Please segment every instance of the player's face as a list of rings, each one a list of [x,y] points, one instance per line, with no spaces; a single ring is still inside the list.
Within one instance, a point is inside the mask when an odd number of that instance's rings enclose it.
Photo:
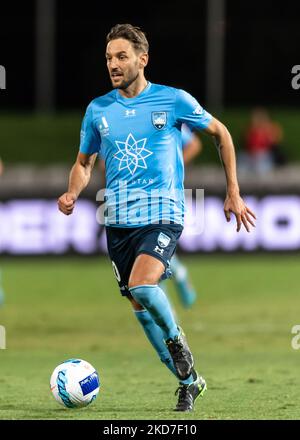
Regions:
[[[143,55],[136,52],[130,41],[120,38],[109,42],[107,46],[106,55],[107,65],[113,88],[125,89],[131,85],[139,76],[144,66]]]

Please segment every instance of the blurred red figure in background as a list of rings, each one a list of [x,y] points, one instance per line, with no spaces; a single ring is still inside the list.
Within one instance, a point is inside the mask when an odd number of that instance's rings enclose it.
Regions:
[[[285,159],[283,155],[280,151],[280,146],[283,136],[282,127],[276,122],[272,121],[267,111],[262,108],[255,108],[252,113],[250,123],[244,134],[244,142],[245,150],[240,159],[241,161],[241,166],[249,171],[253,171],[262,174],[269,171],[276,165],[281,165],[285,163]]]

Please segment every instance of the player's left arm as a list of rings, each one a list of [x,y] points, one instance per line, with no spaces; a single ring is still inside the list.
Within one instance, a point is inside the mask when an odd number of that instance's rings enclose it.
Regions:
[[[224,166],[227,184],[227,192],[224,207],[224,211],[227,221],[230,221],[231,212],[235,215],[237,223],[237,232],[240,230],[242,223],[247,231],[250,232],[250,225],[255,226],[253,219],[256,219],[255,215],[246,205],[240,195],[239,187],[237,177],[235,150],[231,135],[225,125],[215,118],[213,117],[204,131],[213,137],[217,146],[221,160]]]

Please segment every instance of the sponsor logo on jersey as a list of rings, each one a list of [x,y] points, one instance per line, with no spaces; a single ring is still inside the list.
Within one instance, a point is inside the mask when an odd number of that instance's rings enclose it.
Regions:
[[[163,129],[165,126],[167,122],[167,113],[163,111],[161,112],[152,112],[152,122],[155,128],[159,130]]]
[[[132,134],[130,133],[127,137],[125,142],[121,141],[115,141],[118,148],[118,150],[113,157],[119,161],[119,170],[128,169],[132,176],[139,168],[147,169],[147,165],[145,159],[154,153],[145,148],[147,142],[147,138],[136,140]]]
[[[105,117],[106,116],[102,116],[101,120],[102,122],[103,123],[99,124],[99,128],[101,136],[108,136],[109,134],[109,126]]]

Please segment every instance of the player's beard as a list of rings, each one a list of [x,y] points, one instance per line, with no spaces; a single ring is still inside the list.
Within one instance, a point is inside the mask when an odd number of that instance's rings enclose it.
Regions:
[[[123,80],[120,85],[113,87],[116,88],[123,90],[127,89],[138,77],[139,75],[139,71],[136,75],[132,75],[131,77],[127,79],[123,79]]]

